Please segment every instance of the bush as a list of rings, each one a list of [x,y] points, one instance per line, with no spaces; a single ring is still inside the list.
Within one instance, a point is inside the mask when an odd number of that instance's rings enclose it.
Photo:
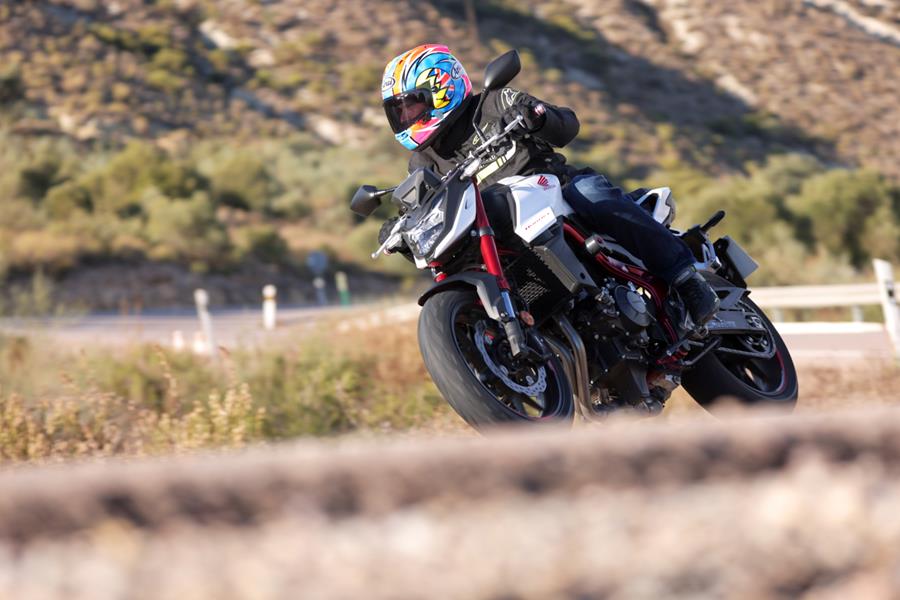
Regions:
[[[60,167],[60,161],[54,157],[44,157],[22,169],[19,174],[18,195],[34,202],[38,202],[43,199],[49,189],[58,182]]]
[[[83,255],[91,253],[99,249],[95,241],[61,231],[43,230],[26,231],[19,233],[12,238],[8,257],[9,265],[14,268],[32,271],[42,269],[51,274],[56,274],[71,268],[75,266]]]
[[[865,240],[867,225],[871,228],[878,225],[870,220],[871,215],[878,214],[889,223],[896,224],[896,216],[894,212],[892,190],[882,176],[870,171],[856,171],[837,169],[817,175],[805,181],[799,194],[790,199],[788,207],[798,218],[802,226],[801,233],[822,245],[833,254],[847,253],[855,265],[859,266],[869,258]]]
[[[223,226],[215,219],[214,208],[208,196],[203,192],[195,194],[190,200],[174,200],[159,194],[146,196],[143,203],[147,218],[143,232],[145,239],[151,244],[150,257],[159,260],[176,260],[201,263],[207,266],[219,266],[223,264],[229,247],[228,236]]]
[[[244,229],[241,233],[237,246],[241,258],[251,257],[263,263],[280,264],[287,262],[290,257],[290,251],[287,243],[275,228],[268,226],[253,226]]]
[[[24,98],[25,94],[25,87],[21,75],[20,67],[16,64],[4,65],[0,73],[0,106],[12,104]]]
[[[153,55],[152,64],[157,68],[173,73],[181,73],[190,74],[190,70],[186,68],[188,64],[188,58],[184,51],[172,48],[163,48]]]
[[[278,183],[271,175],[262,159],[258,156],[247,152],[240,152],[225,161],[215,169],[211,176],[214,198],[217,204],[248,210],[254,210],[264,212],[269,209],[271,201],[280,191]]]
[[[70,181],[51,188],[44,199],[43,206],[50,218],[56,220],[63,220],[71,218],[78,211],[91,212],[93,207],[92,200],[89,192],[80,184]]]
[[[125,215],[133,214],[141,212],[140,198],[146,188],[154,184],[153,173],[163,159],[162,152],[148,144],[139,142],[132,142],[100,168],[93,170],[78,180],[90,194],[95,211],[102,213]]]
[[[209,180],[197,170],[193,164],[185,161],[176,161],[169,159],[158,163],[153,170],[152,175],[153,183],[164,195],[175,198],[189,198],[196,192],[209,189]]]
[[[5,381],[0,400],[0,460],[58,460],[75,456],[141,455],[208,447],[239,446],[256,441],[308,435],[331,435],[344,432],[401,430],[446,422],[458,423],[427,377],[411,332],[392,327],[369,336],[328,334],[327,344],[310,338],[299,351],[295,347],[242,351],[222,356],[224,365],[210,364],[205,358],[146,346],[112,351],[98,348],[76,353],[22,338],[0,336],[0,380]]]

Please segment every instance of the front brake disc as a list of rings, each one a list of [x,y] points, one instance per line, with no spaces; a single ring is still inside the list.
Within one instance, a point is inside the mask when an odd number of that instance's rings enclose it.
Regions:
[[[508,370],[496,364],[487,350],[485,343],[485,338],[486,326],[484,321],[479,321],[476,326],[475,331],[475,343],[486,365],[491,372],[500,379],[503,384],[513,391],[524,394],[528,396],[536,396],[542,393],[546,390],[546,371],[544,366],[537,367],[537,378],[535,382],[527,386],[522,385],[514,381],[509,377]]]

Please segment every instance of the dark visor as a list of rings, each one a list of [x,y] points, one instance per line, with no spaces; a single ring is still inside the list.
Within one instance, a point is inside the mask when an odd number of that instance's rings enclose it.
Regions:
[[[398,133],[407,129],[412,125],[422,120],[433,108],[432,98],[430,90],[424,89],[417,89],[412,91],[395,95],[384,100],[383,105],[389,123],[394,133]]]

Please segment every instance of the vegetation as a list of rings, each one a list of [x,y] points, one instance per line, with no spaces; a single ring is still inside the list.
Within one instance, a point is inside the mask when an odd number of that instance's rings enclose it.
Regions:
[[[204,141],[179,152],[167,152],[147,142],[133,141],[119,151],[82,152],[69,142],[42,140],[34,141],[8,135],[0,155],[0,189],[9,197],[0,216],[0,275],[30,278],[37,272],[52,279],[67,271],[100,261],[168,261],[198,272],[227,272],[246,262],[301,268],[307,251],[324,249],[340,263],[407,275],[413,272],[404,260],[391,259],[372,264],[369,258],[381,219],[392,212],[386,205],[369,221],[360,222],[345,207],[354,188],[365,181],[385,186],[402,178],[405,157],[387,139],[351,148],[321,148],[308,136],[298,135],[283,141],[262,141],[249,148]],[[871,257],[900,260],[900,187],[874,171],[828,167],[809,154],[774,155],[762,164],[748,163],[745,174],[711,177],[674,159],[644,176],[617,160],[605,144],[582,145],[570,154],[573,163],[591,165],[627,186],[669,185],[676,193],[681,227],[702,221],[721,207],[730,215],[716,233],[727,233],[746,246],[763,265],[756,284],[849,280],[868,268]]]
[[[118,350],[97,348],[81,353],[60,349],[39,338],[0,336],[0,460],[52,460],[82,456],[137,455],[244,444],[300,436],[319,436],[362,431],[394,431],[426,427],[455,427],[457,422],[428,379],[418,355],[412,331],[392,329],[365,336],[329,337],[329,344],[308,338],[301,348],[273,348],[224,353],[218,366],[201,357],[149,346]]]
[[[0,8],[0,37],[5,59],[0,72],[0,275],[2,312],[16,312],[36,275],[51,284],[68,273],[104,263],[131,265],[149,261],[173,263],[196,274],[225,273],[258,265],[300,273],[307,252],[324,249],[339,265],[409,277],[414,272],[403,259],[368,260],[378,228],[376,218],[360,223],[345,206],[359,183],[391,184],[403,175],[405,157],[379,116],[377,88],[384,57],[368,50],[410,35],[394,28],[405,22],[414,31],[439,33],[465,60],[474,79],[488,57],[513,47],[520,49],[524,67],[515,85],[576,109],[582,122],[581,137],[568,151],[573,164],[587,164],[628,185],[670,185],[678,198],[681,227],[702,220],[721,206],[730,214],[720,230],[740,240],[763,264],[754,284],[848,280],[867,270],[870,257],[900,258],[900,195],[895,180],[866,169],[836,168],[836,159],[871,164],[875,138],[842,132],[846,147],[786,126],[786,121],[819,131],[799,116],[823,111],[822,122],[836,121],[837,103],[808,108],[809,94],[786,93],[794,104],[778,114],[758,88],[759,103],[752,108],[713,84],[723,73],[681,54],[664,13],[638,3],[589,3],[576,15],[567,3],[495,0],[478,5],[480,40],[472,40],[461,2],[437,0],[417,8],[393,5],[390,11],[335,10],[329,2],[242,3],[121,1],[116,9],[90,1],[17,3]],[[762,12],[748,5],[733,12],[754,32]],[[847,65],[851,75],[870,85],[869,68]],[[762,82],[773,61],[760,61],[767,69],[741,63]],[[861,45],[850,62],[871,58]],[[832,96],[865,86],[841,86]]]

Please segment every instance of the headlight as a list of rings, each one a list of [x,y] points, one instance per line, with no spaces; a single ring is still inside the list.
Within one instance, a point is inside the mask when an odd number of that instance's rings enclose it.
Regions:
[[[419,256],[426,256],[432,249],[443,230],[444,222],[444,216],[443,211],[439,208],[435,208],[424,218],[413,227],[406,232],[407,241],[415,246],[414,248]]]

